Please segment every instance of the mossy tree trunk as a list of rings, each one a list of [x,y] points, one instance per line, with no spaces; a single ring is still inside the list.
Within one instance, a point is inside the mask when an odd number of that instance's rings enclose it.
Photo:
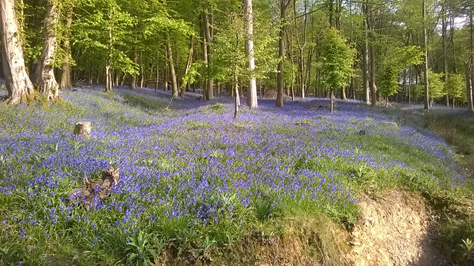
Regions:
[[[284,69],[283,65],[285,56],[285,51],[286,45],[285,41],[287,28],[286,22],[287,12],[288,8],[291,2],[290,0],[280,0],[280,21],[279,44],[279,61],[277,71],[278,69],[277,78],[277,91],[276,106],[280,107],[284,106],[283,96],[284,86],[285,86],[284,81]]]
[[[72,88],[71,77],[71,65],[70,61],[71,57],[70,34],[70,29],[72,24],[73,18],[73,7],[69,5],[66,9],[66,25],[65,23],[66,29],[65,34],[63,42],[63,49],[65,53],[62,64],[61,81],[60,87],[64,89],[68,89]]]
[[[44,39],[43,48],[36,72],[36,80],[35,84],[40,93],[53,100],[59,97],[59,85],[56,80],[54,73],[54,63],[57,46],[57,27],[59,16],[59,7],[55,0],[48,0],[46,11],[46,16],[44,24]]]
[[[18,21],[15,12],[14,0],[2,0],[0,3],[0,11],[2,50],[2,66],[6,85],[8,92],[7,104],[17,104],[26,102],[28,96],[34,95],[34,88],[32,83],[27,74],[24,61],[22,44],[18,27]]]
[[[167,47],[168,59],[170,68],[172,85],[172,98],[174,98],[178,97],[178,88],[177,79],[176,75],[174,62],[173,59],[173,55],[170,40],[169,34],[167,37],[167,41],[166,45]]]

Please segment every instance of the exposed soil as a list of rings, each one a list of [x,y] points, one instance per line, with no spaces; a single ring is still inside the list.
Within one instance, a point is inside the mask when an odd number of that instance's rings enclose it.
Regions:
[[[375,266],[392,265],[403,266],[407,265],[428,266],[437,266],[452,265],[437,244],[436,222],[432,213],[427,209],[423,198],[398,190],[388,191],[384,197],[372,198],[368,196],[363,196],[360,203],[361,213],[359,221],[351,234],[350,244],[354,246],[349,255],[352,265],[361,266]]]

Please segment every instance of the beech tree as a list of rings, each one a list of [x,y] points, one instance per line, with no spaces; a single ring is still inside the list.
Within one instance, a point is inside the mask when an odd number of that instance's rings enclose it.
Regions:
[[[255,75],[254,70],[255,72],[255,65],[253,35],[253,17],[252,0],[244,0],[244,13],[246,33],[245,36],[245,44],[246,56],[248,61],[247,65],[251,75],[249,85],[247,99],[247,105],[251,108],[258,108],[256,80]]]
[[[40,93],[44,94],[49,99],[55,99],[59,97],[59,85],[56,80],[54,72],[54,63],[57,44],[57,27],[59,16],[59,7],[56,0],[48,0],[47,3],[43,32],[44,36],[44,43],[42,52],[38,62],[38,66],[36,70],[36,80],[35,84]]]
[[[23,48],[18,25],[18,21],[15,12],[14,0],[0,0],[0,13],[2,45],[2,66],[6,85],[8,92],[8,97],[6,102],[10,104],[17,104],[26,102],[28,97],[33,97],[34,93],[34,87],[26,71],[23,53]]]
[[[285,43],[287,27],[287,17],[288,9],[291,3],[291,0],[280,0],[280,27],[279,50],[279,58],[277,80],[277,91],[276,106],[283,107],[284,103],[283,102],[284,80],[284,64],[286,43]]]

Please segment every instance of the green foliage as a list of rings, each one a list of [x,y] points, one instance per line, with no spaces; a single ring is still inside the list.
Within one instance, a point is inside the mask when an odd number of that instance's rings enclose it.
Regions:
[[[397,93],[400,83],[398,79],[398,71],[396,71],[395,67],[394,67],[390,65],[385,68],[383,73],[381,75],[379,81],[379,86],[378,88],[381,94],[385,96],[391,96]]]
[[[465,81],[464,75],[460,74],[451,74],[445,84],[446,89],[445,90],[448,94],[449,98],[453,99],[460,99],[466,86]]]
[[[416,65],[421,63],[423,52],[419,47],[413,46],[404,46],[402,47],[390,47],[385,51],[384,55],[381,60],[381,64],[377,73],[380,93],[385,96],[391,96],[397,94],[400,83],[399,80],[399,73],[403,70],[412,65]]]
[[[198,61],[193,63],[190,68],[187,74],[183,76],[182,80],[182,84],[186,84],[189,83],[191,84],[196,83],[200,83],[204,81],[203,78],[203,76],[201,74],[203,70],[202,69],[202,68],[204,64],[202,60],[200,60]]]
[[[474,259],[474,241],[468,238],[462,240],[462,244],[459,244],[459,245],[462,249],[463,253],[463,256],[466,260],[468,262],[472,259]]]
[[[153,246],[151,246],[149,242],[151,237],[151,235],[140,230],[139,233],[134,235],[135,236],[130,237],[130,241],[126,245],[125,251],[126,253],[126,261],[128,265],[146,266],[150,265],[151,261],[149,261],[153,259],[158,255],[155,251]]]
[[[102,1],[98,0],[90,0],[92,1],[82,2],[81,8],[85,11],[84,14],[79,14],[77,19],[71,28],[72,32],[72,47],[82,52],[78,60],[93,60],[96,64],[105,66],[108,60],[110,60],[110,64],[113,69],[132,75],[138,73],[138,65],[133,62],[128,56],[125,51],[127,46],[131,42],[128,34],[132,29],[134,21],[130,14],[124,11],[117,0],[112,0]]]
[[[428,75],[429,87],[430,97],[433,99],[438,99],[446,95],[447,93],[445,89],[444,83],[442,79],[444,75],[443,73],[435,73],[429,70]]]
[[[348,84],[349,79],[353,72],[352,66],[355,54],[355,50],[349,46],[336,28],[329,28],[326,32],[321,45],[322,63],[321,72],[323,80],[324,86],[329,89],[334,89],[342,87]]]

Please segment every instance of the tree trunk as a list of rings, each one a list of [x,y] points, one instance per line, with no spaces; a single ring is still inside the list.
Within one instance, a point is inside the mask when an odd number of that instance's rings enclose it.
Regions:
[[[62,64],[61,80],[61,84],[60,87],[64,89],[70,89],[72,88],[71,77],[71,67],[70,60],[71,56],[70,37],[70,29],[72,24],[73,16],[73,8],[72,6],[68,6],[66,10],[67,14],[65,15],[67,16],[66,21],[66,27],[64,39],[63,44],[63,49],[65,53]]]
[[[468,109],[469,112],[473,112],[474,111],[473,96],[472,82],[471,71],[471,66],[469,62],[470,61],[466,61],[465,66],[466,86],[467,97]]]
[[[207,3],[206,2],[206,7],[204,12],[204,32],[206,41],[207,49],[207,59],[208,77],[205,90],[206,90],[206,100],[212,100],[214,97],[214,90],[213,92],[214,85],[214,81],[211,74],[209,70],[212,66],[213,62],[213,47],[212,49],[213,35],[210,20],[212,20],[212,15],[213,14],[209,15],[210,9]]]
[[[0,0],[0,7],[1,32],[2,44],[2,66],[6,85],[8,92],[8,97],[6,102],[10,104],[17,104],[26,102],[28,97],[34,95],[34,90],[33,85],[26,72],[25,64],[23,54],[23,50],[18,28],[18,23],[14,6],[14,0]]]
[[[165,45],[165,63],[164,80],[164,92],[166,92],[168,91],[169,81],[169,71],[168,54],[168,50],[167,52],[168,47],[169,46]]]
[[[335,106],[335,101],[334,90],[332,89],[330,89],[330,111],[331,113],[334,112]]]
[[[377,104],[377,92],[375,89],[375,48],[374,46],[375,38],[373,30],[374,30],[374,26],[370,23],[369,14],[372,13],[368,11],[368,5],[366,2],[367,14],[366,18],[367,28],[370,33],[370,38],[371,42],[369,46],[370,60],[370,93],[372,96],[372,102],[371,106],[376,108]]]
[[[133,58],[132,56],[133,63],[137,64],[138,62],[138,54],[136,46],[136,44],[133,48]],[[132,76],[132,80],[130,86],[132,89],[136,89],[137,79],[137,74],[133,74]],[[135,40],[136,42],[136,37]]]
[[[277,93],[276,106],[280,107],[284,106],[283,98],[284,84],[284,69],[283,64],[285,56],[285,49],[286,27],[287,29],[286,20],[286,14],[291,0],[280,0],[280,22],[279,45],[279,62],[277,70],[278,70],[277,79]]]
[[[470,83],[470,87],[468,89],[468,111],[470,112],[474,112],[473,94],[474,86],[474,30],[473,11],[474,5],[470,7],[470,65],[469,70],[470,82],[466,82],[466,83]]]
[[[240,101],[239,89],[238,82],[238,77],[236,73],[234,73],[234,80],[233,89],[235,96],[234,102],[235,106],[234,114],[234,118],[237,118],[238,116]]]
[[[144,83],[145,73],[143,62],[143,56],[141,52],[140,53],[140,74],[141,78],[140,83],[140,88],[143,88],[144,87]]]
[[[38,63],[38,66],[36,72],[36,85],[39,92],[53,100],[59,97],[59,86],[55,78],[53,65],[57,46],[57,34],[56,29],[59,17],[59,7],[53,0],[49,0],[46,9],[46,16],[44,24],[44,40],[42,53]]]
[[[113,35],[113,27],[112,23],[113,19],[112,7],[110,8],[109,9],[109,26],[108,30],[109,30],[108,51],[106,65],[106,89],[105,87],[106,92],[112,91],[111,67],[112,63]]]
[[[296,37],[299,50],[299,63],[298,61],[300,83],[301,95],[302,98],[305,98],[305,94],[307,82],[306,70],[307,66],[305,63],[305,49],[307,41],[307,30],[308,26],[307,19],[307,1],[303,1],[304,6],[303,25],[303,41],[301,42],[297,34]],[[294,19],[295,29],[297,29],[297,19],[296,4],[296,0],[293,1]],[[308,58],[310,57],[308,54]]]
[[[370,103],[370,97],[369,76],[369,38],[368,33],[369,29],[368,24],[368,9],[367,4],[363,6],[364,11],[366,15],[367,16],[365,22],[364,20],[365,32],[364,37],[365,35],[365,37],[363,49],[363,69],[362,67],[363,75],[363,83],[364,95],[364,99],[367,105],[371,104]]]
[[[371,101],[371,107],[376,107],[377,101],[376,87],[375,80],[375,51],[374,44],[371,44],[370,47],[370,81]],[[371,36],[372,41],[374,41],[374,37],[372,33]]]
[[[445,84],[447,83],[448,79],[448,70],[447,51],[447,42],[446,38],[447,32],[447,13],[446,8],[447,4],[445,1],[442,6],[442,35],[443,55],[444,76],[444,80]],[[449,96],[447,92],[446,97],[446,106],[449,107]]]
[[[423,14],[423,29],[424,49],[424,100],[424,109],[428,110],[429,109],[430,109],[429,97],[429,93],[428,66],[428,41],[427,30],[425,22],[426,18],[426,5],[425,0],[423,0],[423,6],[422,10]]]
[[[247,93],[247,105],[251,108],[258,108],[257,91],[255,72],[254,44],[253,41],[253,17],[252,0],[244,0],[244,15],[246,32],[245,37],[245,47],[246,57],[248,61],[247,64],[250,73],[250,77],[249,87]]]
[[[192,36],[191,35],[190,42],[188,57],[184,75],[186,76],[188,73],[192,65],[193,58],[194,44],[194,37]],[[182,99],[185,95],[185,91],[190,89],[190,83],[189,81],[185,84],[183,84],[183,88],[181,91],[180,97],[182,97]]]
[[[156,79],[155,92],[157,92],[159,85],[159,59],[158,61],[159,55],[159,50],[157,50],[157,57],[156,61],[157,59],[156,66]]]
[[[178,97],[178,88],[176,75],[174,63],[173,59],[173,55],[170,42],[169,36],[167,36],[167,41],[166,46],[167,44],[168,58],[170,67],[172,86],[172,98],[174,98]]]

